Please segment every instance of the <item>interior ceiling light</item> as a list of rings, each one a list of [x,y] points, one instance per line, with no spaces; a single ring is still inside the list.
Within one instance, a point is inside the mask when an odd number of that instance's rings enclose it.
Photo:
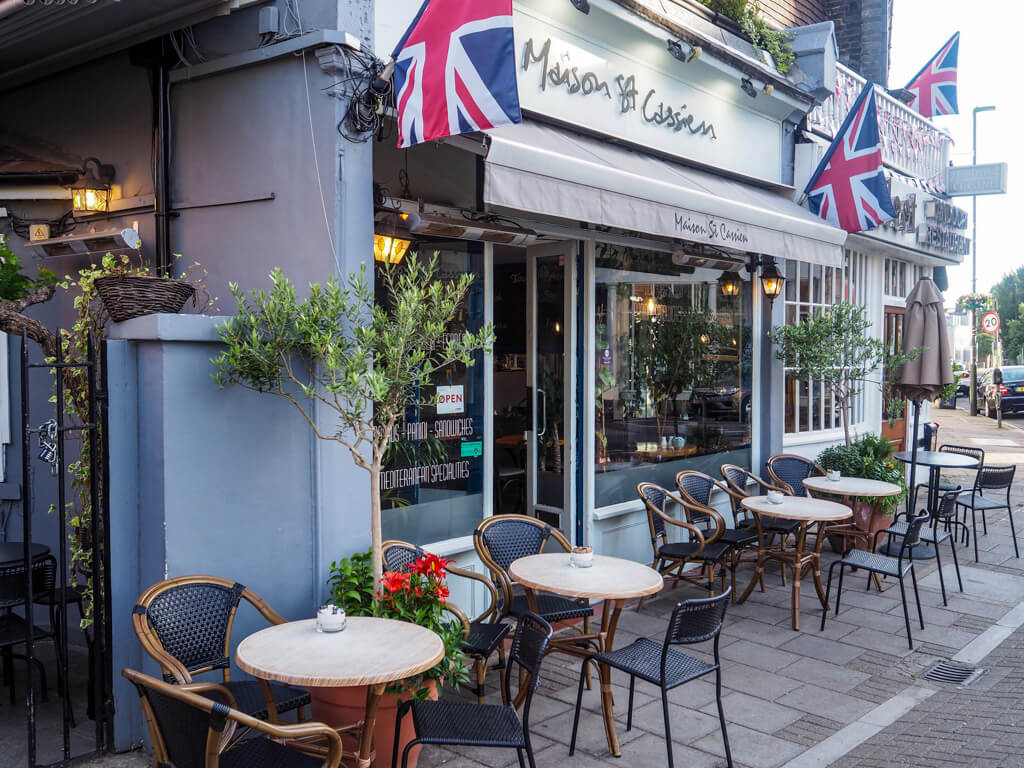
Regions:
[[[757,94],[757,90],[754,86],[752,81],[748,76],[741,79],[741,90],[752,98],[756,98]]]
[[[570,0],[573,7],[577,10],[585,14],[589,14],[590,10],[589,0]]]

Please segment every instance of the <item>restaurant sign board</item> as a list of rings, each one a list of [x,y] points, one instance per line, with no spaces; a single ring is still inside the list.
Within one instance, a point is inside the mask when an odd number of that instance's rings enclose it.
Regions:
[[[952,197],[967,196],[976,196],[996,194],[1005,194],[1007,190],[1008,165],[1004,163],[963,166],[951,166],[946,169],[945,176],[946,194]]]

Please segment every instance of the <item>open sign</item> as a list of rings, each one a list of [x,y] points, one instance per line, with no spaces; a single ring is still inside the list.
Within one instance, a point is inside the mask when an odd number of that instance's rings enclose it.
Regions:
[[[464,387],[460,385],[458,386],[437,386],[437,402],[436,413],[441,414],[461,413],[465,411],[464,393]]]

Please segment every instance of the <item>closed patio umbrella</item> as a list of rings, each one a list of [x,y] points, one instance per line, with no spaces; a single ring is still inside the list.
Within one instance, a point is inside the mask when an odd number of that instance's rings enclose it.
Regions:
[[[898,371],[901,390],[912,403],[914,411],[912,448],[910,470],[910,483],[914,482],[917,461],[919,420],[922,400],[936,398],[945,387],[953,382],[950,345],[948,336],[942,295],[931,278],[922,277],[907,297],[903,323],[902,350],[905,355],[915,349],[919,350],[918,357],[903,364]],[[911,497],[908,496],[908,516],[912,516]]]

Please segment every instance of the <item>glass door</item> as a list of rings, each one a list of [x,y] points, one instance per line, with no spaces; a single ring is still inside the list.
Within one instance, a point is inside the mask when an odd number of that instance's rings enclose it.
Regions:
[[[573,295],[569,290],[576,242],[568,241],[532,247],[527,252],[527,379],[532,406],[527,441],[527,499],[528,513],[546,521],[570,537],[572,504],[565,501],[572,498],[572,468],[575,464],[572,401],[574,376],[571,366],[575,358],[572,345]]]

